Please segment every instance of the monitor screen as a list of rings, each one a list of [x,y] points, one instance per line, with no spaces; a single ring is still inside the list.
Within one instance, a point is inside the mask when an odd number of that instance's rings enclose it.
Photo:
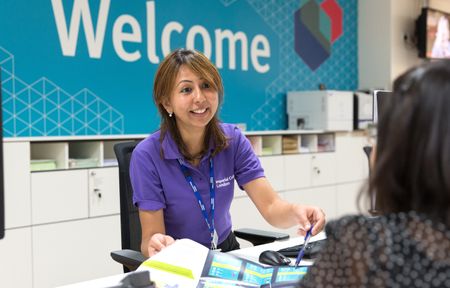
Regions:
[[[379,116],[383,108],[383,103],[385,103],[386,98],[389,97],[389,96],[392,92],[385,90],[375,90],[373,93],[373,121],[374,123],[378,123]]]
[[[2,111],[2,80],[1,73],[2,69],[0,66],[0,128],[1,126],[0,133],[0,238],[1,240],[4,236],[5,232],[5,215],[4,194],[4,189],[3,168],[3,138]]]
[[[417,39],[418,39],[417,43],[420,57],[432,59],[450,59],[450,12],[445,12],[429,8],[423,8],[422,13],[416,23]]]

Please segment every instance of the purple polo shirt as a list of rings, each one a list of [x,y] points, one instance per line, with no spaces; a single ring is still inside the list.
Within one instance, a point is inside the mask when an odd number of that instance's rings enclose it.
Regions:
[[[170,135],[166,134],[162,144],[159,141],[161,131],[157,131],[139,143],[133,152],[130,165],[130,176],[134,192],[133,199],[134,204],[141,210],[156,210],[163,209],[166,233],[176,239],[189,238],[208,247],[210,246],[210,236],[208,228],[194,193],[183,174],[177,159],[182,158],[177,146]],[[248,140],[235,125],[220,124],[225,135],[229,140],[229,146],[213,158],[216,189],[215,210],[215,227],[219,237],[219,244],[225,240],[232,228],[231,218],[229,210],[234,193],[234,178],[240,186],[265,175],[257,156],[254,153],[251,145]],[[197,168],[187,163],[186,164],[198,189],[208,214],[210,210],[209,159],[210,154],[204,156]],[[162,145],[165,158],[161,158],[160,151]]]

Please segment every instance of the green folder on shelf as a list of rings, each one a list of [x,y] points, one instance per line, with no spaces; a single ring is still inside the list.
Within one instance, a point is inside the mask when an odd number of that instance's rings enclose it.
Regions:
[[[51,170],[56,169],[56,161],[52,159],[32,159],[30,162],[30,170],[32,171]]]
[[[271,147],[263,147],[262,150],[262,155],[273,155],[274,153],[273,148]]]
[[[80,168],[97,167],[98,165],[98,160],[94,158],[90,158],[78,159],[73,158],[69,159],[69,168]]]

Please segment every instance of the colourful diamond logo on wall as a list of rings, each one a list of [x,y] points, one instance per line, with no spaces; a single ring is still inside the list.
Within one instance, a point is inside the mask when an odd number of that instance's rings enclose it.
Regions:
[[[309,66],[311,70],[315,70],[331,55],[331,46],[343,33],[343,11],[339,4],[334,0],[325,0],[320,5],[314,0],[309,0],[299,9],[294,14],[294,34],[295,51],[305,63]]]

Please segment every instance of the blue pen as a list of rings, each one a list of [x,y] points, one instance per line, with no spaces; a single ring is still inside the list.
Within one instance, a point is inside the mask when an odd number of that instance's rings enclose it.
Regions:
[[[302,248],[299,252],[295,263],[295,267],[297,268],[300,262],[304,255],[306,246],[307,246],[311,237],[313,226],[312,224],[310,228],[307,232],[304,239],[304,243]]]

